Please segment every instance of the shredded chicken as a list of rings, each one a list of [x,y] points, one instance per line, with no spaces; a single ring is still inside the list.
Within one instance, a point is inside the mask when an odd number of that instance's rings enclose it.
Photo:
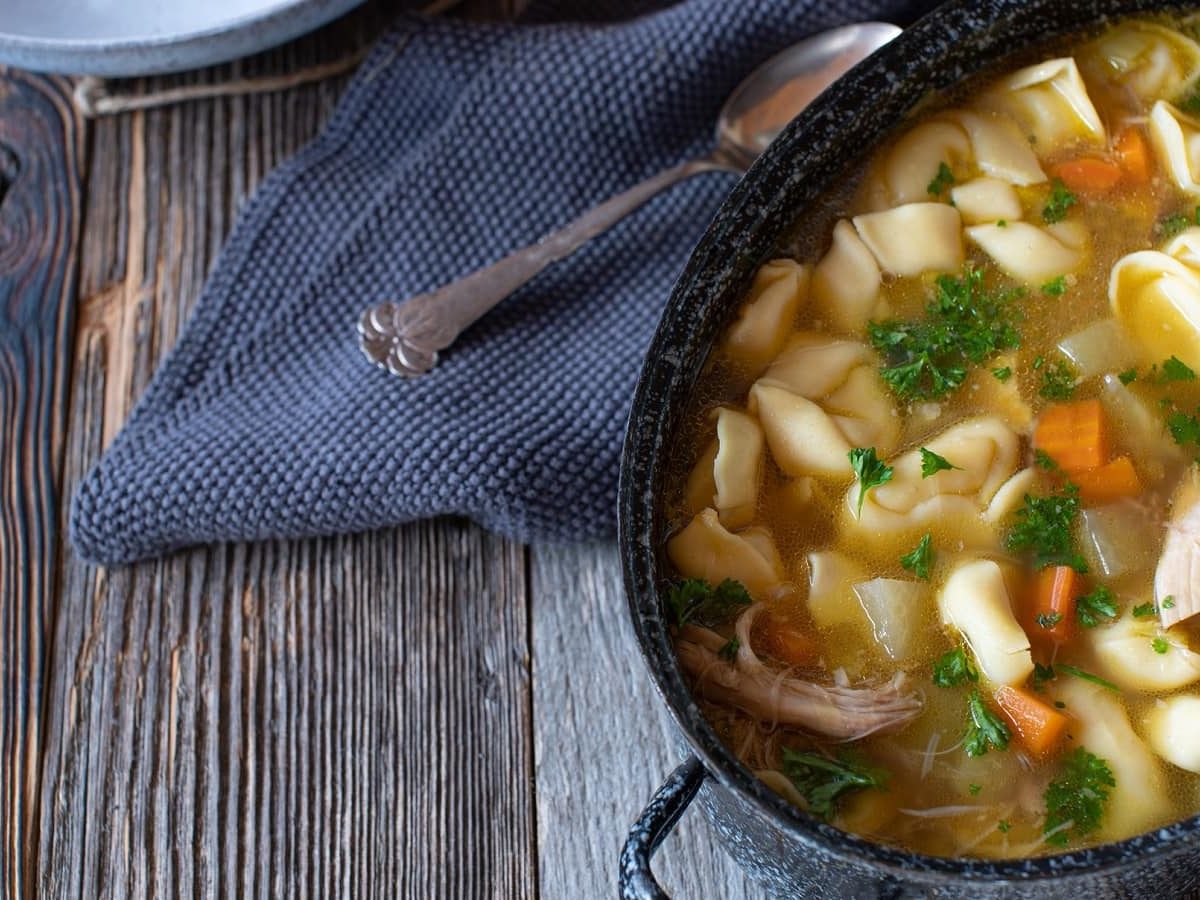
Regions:
[[[1154,591],[1163,628],[1168,628],[1200,612],[1200,485],[1193,474],[1185,479],[1174,497],[1172,519],[1168,526],[1163,551],[1157,566],[1154,582]],[[1171,602],[1164,602],[1170,596]]]
[[[759,719],[776,724],[802,728],[812,733],[838,740],[853,741],[877,732],[897,730],[919,715],[923,706],[920,696],[905,690],[905,677],[901,672],[890,682],[876,686],[820,685],[797,677],[788,670],[774,670],[767,667],[753,651],[750,638],[754,619],[762,610],[762,604],[755,604],[742,613],[736,625],[739,647],[735,660],[729,663],[718,655],[726,640],[710,629],[689,625],[681,631],[677,645],[678,656],[685,671],[696,680],[697,690],[708,699],[738,708]]]

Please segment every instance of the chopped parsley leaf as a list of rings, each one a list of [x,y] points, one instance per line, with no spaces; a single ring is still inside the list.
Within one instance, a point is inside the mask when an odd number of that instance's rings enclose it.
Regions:
[[[1011,734],[1006,724],[986,706],[979,691],[975,689],[968,699],[968,711],[969,719],[967,733],[964,742],[964,748],[969,757],[977,757],[986,754],[991,747],[999,751],[1007,749]]]
[[[1000,820],[997,825],[998,830],[1002,833],[1007,834],[1011,828],[1011,823],[1007,820]]]
[[[1161,364],[1161,372],[1158,379],[1161,384],[1175,381],[1196,381],[1196,372],[1173,355]]]
[[[1050,565],[1069,565],[1081,574],[1087,573],[1087,565],[1074,546],[1074,527],[1080,506],[1078,486],[1067,484],[1061,492],[1043,496],[1025,495],[1023,506],[1015,512],[1016,519],[1006,539],[1006,548],[1016,551],[1027,550],[1033,553],[1035,566],[1040,569]]]
[[[1003,383],[1007,381],[1012,376],[1012,371],[1011,367],[1005,366],[1005,367],[992,368],[992,373],[995,378]]]
[[[1006,228],[1008,223],[1003,219],[998,219],[995,224],[999,228]]]
[[[1040,664],[1035,662],[1034,664],[1033,681],[1035,689],[1041,690],[1043,683],[1056,679],[1056,674],[1053,666]]]
[[[886,465],[878,459],[875,449],[871,448],[855,448],[849,451],[848,456],[857,479],[860,485],[857,511],[860,516],[867,491],[875,487],[885,484],[893,478],[893,468]]]
[[[1073,396],[1075,389],[1075,372],[1065,360],[1059,359],[1046,365],[1042,372],[1042,384],[1038,392],[1039,396],[1054,401],[1064,401],[1069,399]]]
[[[1181,446],[1190,443],[1200,445],[1200,420],[1195,415],[1189,416],[1179,412],[1171,412],[1167,418],[1167,425],[1175,442]]]
[[[1101,821],[1109,794],[1109,789],[1117,786],[1112,771],[1105,760],[1092,754],[1081,746],[1063,759],[1061,777],[1051,782],[1045,792],[1046,819],[1042,833],[1052,833],[1047,842],[1055,846],[1066,846],[1072,836],[1081,837],[1095,830]],[[1054,831],[1068,822],[1072,823],[1070,828]]]
[[[1103,619],[1115,619],[1119,613],[1115,595],[1106,585],[1098,585],[1092,591],[1077,598],[1076,605],[1076,615],[1079,622],[1084,628],[1093,628],[1100,624]]]
[[[1069,209],[1078,202],[1077,197],[1069,190],[1061,179],[1055,178],[1052,183],[1051,192],[1046,204],[1042,211],[1042,217],[1047,224],[1052,224],[1063,221],[1066,217]]]
[[[1115,693],[1120,693],[1119,687],[1115,684],[1101,677],[1071,665],[1063,663],[1056,663],[1057,669],[1073,676],[1105,688]]]
[[[814,753],[794,751],[785,747],[782,751],[784,773],[807,803],[809,813],[828,820],[835,811],[838,802],[845,793],[868,788],[886,788],[887,772],[866,765],[847,754],[842,754],[835,760]]]
[[[870,322],[867,329],[870,342],[886,361],[880,374],[899,398],[906,400],[926,400],[944,398],[962,386],[970,365],[981,365],[998,351],[1019,347],[1020,335],[1014,325],[1015,317],[1010,300],[1023,294],[1020,289],[989,290],[985,288],[983,272],[968,266],[960,279],[947,275],[938,276],[934,295],[926,305],[924,318]]]
[[[1165,217],[1158,222],[1156,226],[1156,231],[1160,239],[1167,239],[1175,236],[1182,232],[1191,226],[1192,222],[1188,216],[1181,214],[1173,214]]]
[[[955,184],[955,178],[947,162],[940,162],[935,177],[928,183],[927,190],[930,195],[936,198]]]
[[[1054,704],[1055,708],[1060,709],[1065,709],[1067,704],[1062,701],[1055,701]]]
[[[1154,616],[1157,612],[1155,604],[1151,602],[1136,605],[1131,612],[1134,618],[1144,618]]]
[[[1067,288],[1066,278],[1064,275],[1060,275],[1055,278],[1045,283],[1041,286],[1041,292],[1047,296],[1056,297],[1060,297],[1066,292]]]
[[[1040,448],[1035,450],[1034,456],[1035,464],[1040,468],[1047,471],[1056,471],[1060,470],[1059,464],[1047,453]]]
[[[968,789],[969,793],[973,796],[978,795],[982,789],[982,786],[978,784],[972,783],[968,785]]]
[[[714,588],[702,579],[689,579],[672,586],[667,594],[667,607],[675,624],[681,626],[692,620],[707,624],[728,620],[742,607],[747,606],[752,602],[744,586],[740,582],[727,578]]]
[[[952,464],[942,456],[929,450],[922,446],[920,450],[922,478],[927,478],[935,474],[939,471],[957,469],[962,468]]]
[[[923,580],[929,580],[929,570],[935,555],[931,545],[932,535],[927,532],[912,551],[900,557],[900,561],[903,568],[912,572],[919,578]]]
[[[1155,637],[1151,642],[1154,652],[1161,655],[1166,654],[1170,648],[1170,644],[1162,637]]]
[[[933,681],[935,685],[948,688],[958,686],[968,682],[977,682],[979,678],[978,672],[971,664],[964,650],[961,646],[944,654],[933,663]]]
[[[734,634],[718,651],[718,655],[723,659],[732,663],[736,659],[740,646],[740,639]]]
[[[1137,373],[1136,366],[1118,374],[1117,377],[1123,385],[1127,385],[1133,382],[1137,377]]]
[[[1170,609],[1174,608],[1175,604],[1175,600],[1173,595],[1167,595],[1161,603],[1161,608],[1166,609]]]
[[[1049,630],[1053,628],[1062,621],[1062,615],[1056,612],[1037,614],[1036,619],[1037,623],[1041,628]]]

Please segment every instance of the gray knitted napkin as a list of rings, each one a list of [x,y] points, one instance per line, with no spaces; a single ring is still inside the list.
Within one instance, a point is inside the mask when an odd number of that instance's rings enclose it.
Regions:
[[[354,324],[362,306],[425,291],[496,259],[651,174],[709,148],[718,107],[740,79],[758,63],[806,34],[848,21],[887,18],[902,20],[919,6],[911,0],[771,1],[689,0],[624,22],[601,21],[606,12],[589,3],[589,22],[487,26],[405,17],[379,42],[318,139],[270,175],[241,214],[177,346],[158,372],[124,428],[78,489],[72,508],[70,535],[80,556],[111,565],[203,542],[308,536],[375,528],[440,514],[461,514],[520,540],[586,538],[613,534],[619,450],[628,406],[642,356],[673,281],[731,183],[730,175],[703,174],[673,188],[565,261],[554,265],[462,336],[431,375],[404,381],[369,365],[358,351]],[[555,19],[563,11],[547,4],[529,19]]]

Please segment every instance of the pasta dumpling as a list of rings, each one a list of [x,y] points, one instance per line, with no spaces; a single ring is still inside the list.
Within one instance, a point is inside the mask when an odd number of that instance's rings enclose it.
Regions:
[[[814,305],[820,316],[834,328],[849,331],[862,328],[875,312],[878,303],[882,275],[874,256],[850,222],[842,219],[833,229],[831,247],[813,269],[811,288]]]
[[[1028,140],[1012,117],[995,111],[963,111],[954,116],[969,136],[976,165],[983,174],[1019,186],[1026,186],[1045,182],[1047,178]]]
[[[1153,107],[1150,114],[1149,131],[1157,157],[1178,188],[1191,195],[1200,195],[1200,122],[1165,101],[1159,100]]]
[[[1080,58],[1096,65],[1109,77],[1132,91],[1144,101],[1175,96],[1200,76],[1200,46],[1179,32],[1150,22],[1131,21],[1123,24],[1103,35],[1083,50]]]
[[[958,423],[924,445],[926,449],[943,457],[957,468],[940,471],[927,478],[922,474],[922,456],[918,450],[909,451],[894,461],[892,480],[870,490],[862,500],[861,513],[857,513],[861,486],[856,483],[848,493],[846,502],[853,522],[860,528],[876,532],[909,530],[952,519],[959,519],[964,526],[971,520],[981,520],[988,507],[1002,487],[1017,471],[1020,460],[1019,437],[997,417],[982,417]]]
[[[1011,184],[997,178],[983,177],[955,187],[951,192],[952,201],[966,224],[971,225],[1001,221],[1010,223],[1019,220],[1023,213],[1019,197]]]
[[[1200,264],[1200,228],[1192,228],[1171,240],[1162,251],[1138,251],[1122,257],[1111,270],[1109,284],[1109,301],[1115,317],[1145,352],[1148,360],[1157,362],[1174,355],[1193,368],[1200,368]]]
[[[713,461],[714,485],[714,505],[723,524],[730,528],[738,528],[754,520],[764,453],[764,440],[762,430],[757,421],[746,413],[723,406],[717,413],[717,452]]]
[[[715,509],[708,508],[696,515],[689,524],[667,541],[667,553],[672,563],[685,578],[702,579],[715,585],[728,578],[740,581],[754,600],[764,599],[784,581],[783,565],[771,533],[762,527],[749,528],[737,533],[729,531],[721,523]]]
[[[1082,264],[1087,238],[1087,232],[1075,223],[1067,222],[1041,227],[1025,222],[1011,221],[1004,224],[982,224],[966,228],[967,237],[984,251],[1009,275],[1031,285],[1036,285],[1063,274],[1074,272]]]
[[[940,166],[944,164],[954,167],[970,160],[972,156],[971,144],[964,129],[954,122],[936,120],[920,124],[898,139],[878,170],[877,176],[890,206],[929,200],[929,183],[937,176]]]
[[[728,358],[748,371],[751,377],[758,375],[780,351],[798,313],[809,297],[810,269],[789,259],[776,259],[762,266],[756,275],[749,294],[740,311],[737,320],[729,327],[723,347]]]
[[[1101,675],[1125,690],[1162,691],[1177,689],[1200,680],[1200,656],[1168,634],[1157,639],[1165,642],[1166,652],[1159,652],[1153,642],[1159,634],[1159,624],[1156,618],[1139,619],[1127,614],[1116,622],[1089,630],[1088,638]]]
[[[1050,60],[1024,68],[1000,80],[983,98],[984,104],[1012,116],[1033,140],[1038,153],[1045,155],[1064,145],[1078,141],[1104,143],[1107,139],[1106,130],[1092,102],[1074,59],[1066,57]]]
[[[942,621],[958,630],[971,648],[984,675],[990,680],[999,684],[1014,685],[1023,682],[1034,670],[1030,641],[1014,615],[1003,572],[998,564],[991,560],[972,560],[959,565],[948,577],[938,599]]]
[[[1146,715],[1144,721],[1144,732],[1151,747],[1163,758],[1175,765],[1192,772],[1200,773],[1200,697],[1193,695],[1179,695],[1159,701]]]
[[[815,475],[845,479],[853,474],[847,454],[854,446],[877,446],[885,453],[894,449],[899,438],[899,422],[890,396],[879,376],[875,354],[861,343],[835,340],[811,332],[794,334],[785,349],[750,390],[750,406],[760,420],[772,457],[785,473],[792,476]]]
[[[922,202],[905,204],[889,210],[856,216],[852,221],[861,239],[877,260],[880,270],[902,276],[916,276],[928,271],[949,272],[961,268],[964,258],[961,234],[961,217],[956,209],[946,204]]]

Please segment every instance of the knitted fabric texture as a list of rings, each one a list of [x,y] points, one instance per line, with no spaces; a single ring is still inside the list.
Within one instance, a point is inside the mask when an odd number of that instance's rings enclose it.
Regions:
[[[177,344],[123,429],[80,486],[71,507],[71,536],[79,555],[106,564],[123,563],[197,543],[320,535],[376,528],[441,514],[460,514],[521,540],[589,538],[613,534],[619,451],[629,403],[644,351],[674,280],[733,180],[723,173],[700,175],[669,190],[565,261],[555,264],[462,335],[431,374],[407,381],[370,366],[358,350],[355,323],[364,305],[426,291],[529,243],[639,180],[711,148],[715,119],[725,97],[757,63],[809,33],[849,21],[911,16],[911,2],[688,0],[629,21],[613,22],[593,3],[585,21],[489,26],[405,17],[379,42],[318,139],[268,177],[242,213]],[[546,5],[530,17],[540,23],[562,12]]]

